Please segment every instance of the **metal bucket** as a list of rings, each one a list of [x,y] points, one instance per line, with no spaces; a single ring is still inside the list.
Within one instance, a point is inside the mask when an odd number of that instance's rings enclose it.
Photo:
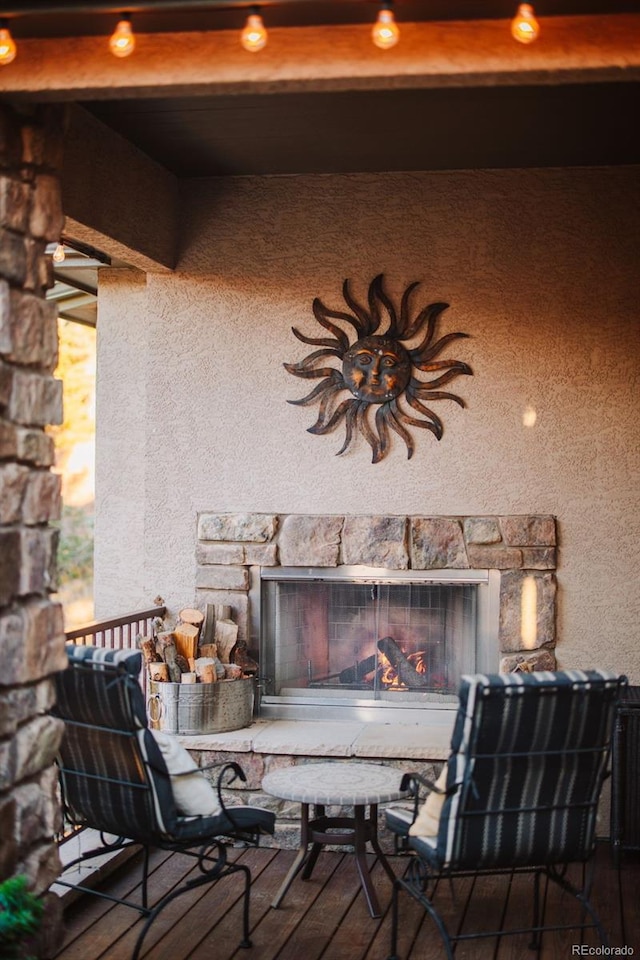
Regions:
[[[223,680],[212,683],[182,684],[167,682],[150,681],[149,688],[148,710],[152,727],[168,733],[187,736],[236,730],[251,725],[253,715],[255,683],[253,677],[234,680]]]

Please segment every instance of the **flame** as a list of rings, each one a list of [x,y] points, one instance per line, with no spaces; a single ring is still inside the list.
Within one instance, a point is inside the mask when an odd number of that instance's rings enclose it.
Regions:
[[[404,689],[405,685],[400,680],[396,668],[392,666],[388,659],[384,653],[379,653],[378,657],[379,661],[381,683],[388,688],[399,689]],[[415,653],[405,654],[406,658],[420,675],[427,675],[428,671],[427,655],[427,651],[420,651]]]

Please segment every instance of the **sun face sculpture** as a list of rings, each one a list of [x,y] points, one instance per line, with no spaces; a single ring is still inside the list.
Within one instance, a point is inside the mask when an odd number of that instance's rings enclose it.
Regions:
[[[369,285],[367,306],[358,303],[352,295],[348,278],[343,282],[343,297],[350,312],[329,310],[318,297],[313,301],[313,312],[318,323],[331,333],[331,337],[311,338],[292,327],[293,334],[303,343],[320,347],[298,363],[284,363],[286,370],[297,378],[322,380],[304,399],[287,401],[294,405],[304,406],[320,402],[318,418],[308,432],[323,436],[345,421],[345,440],[337,455],[344,453],[350,445],[356,431],[360,432],[372,448],[372,463],[380,462],[390,450],[390,429],[405,441],[410,459],[414,451],[414,443],[405,425],[430,430],[439,441],[443,433],[442,420],[422,401],[453,400],[464,408],[465,402],[457,395],[438,389],[462,374],[472,375],[471,367],[459,360],[435,359],[451,341],[469,336],[456,331],[435,340],[437,320],[449,304],[439,302],[428,304],[411,319],[410,298],[419,282],[410,283],[402,296],[399,313],[383,287],[383,275],[379,275]],[[317,362],[333,356],[341,361],[341,369],[331,366],[318,366]],[[337,320],[353,328],[357,337],[351,345],[346,331],[331,320]],[[433,380],[423,381],[416,377],[416,371],[439,374]],[[412,416],[400,406],[401,399],[421,417]],[[347,390],[352,395],[339,402],[337,395]],[[375,407],[372,425],[369,411]]]

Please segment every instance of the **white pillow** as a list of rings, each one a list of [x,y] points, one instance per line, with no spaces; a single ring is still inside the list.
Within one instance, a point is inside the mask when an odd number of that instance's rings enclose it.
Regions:
[[[160,731],[152,730],[152,734],[155,739],[162,754],[170,776],[177,810],[181,814],[187,816],[216,816],[220,811],[220,805],[216,792],[185,748],[180,745],[174,737]],[[190,772],[188,776],[175,776],[175,775]]]
[[[410,836],[433,837],[438,835],[440,817],[445,798],[444,794],[440,794],[433,791],[430,792],[421,808],[417,817],[409,830]],[[446,763],[434,784],[441,790],[446,790],[447,765]]]

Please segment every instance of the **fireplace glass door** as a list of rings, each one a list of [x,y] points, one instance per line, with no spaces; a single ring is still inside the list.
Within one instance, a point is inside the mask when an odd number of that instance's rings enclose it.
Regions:
[[[404,571],[391,575],[385,570],[375,578],[349,568],[309,571],[296,568],[278,568],[263,572],[260,603],[261,671],[265,678],[264,704],[315,701],[324,705],[369,702],[399,706],[424,703],[449,703],[454,701],[461,675],[485,668],[489,661],[481,648],[486,631],[480,626],[485,617],[482,590],[489,580],[485,572],[464,571],[464,578],[439,573],[422,576]]]

